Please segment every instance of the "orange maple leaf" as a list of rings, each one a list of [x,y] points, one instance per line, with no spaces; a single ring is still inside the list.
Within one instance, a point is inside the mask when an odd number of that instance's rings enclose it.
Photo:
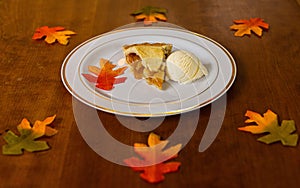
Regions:
[[[45,41],[49,44],[51,44],[55,42],[57,40],[60,44],[65,45],[67,45],[69,41],[67,40],[71,37],[67,35],[72,35],[76,34],[75,32],[68,30],[63,30],[66,28],[60,27],[54,27],[50,28],[47,26],[42,26],[44,27],[37,28],[32,38],[33,39],[35,40],[44,38],[45,36]]]
[[[140,159],[136,157],[129,158],[124,160],[125,164],[129,166],[135,171],[143,172],[139,176],[150,183],[157,183],[165,179],[164,174],[177,171],[181,163],[179,162],[164,162],[177,157],[179,151],[181,147],[181,144],[176,145],[169,148],[165,150],[163,150],[168,143],[168,141],[161,141],[159,136],[153,133],[151,133],[148,138],[148,142],[149,148],[146,144],[136,143],[134,145],[134,149],[136,153],[140,155],[144,159]]]
[[[262,18],[251,18],[248,20],[234,20],[235,25],[230,26],[230,29],[235,30],[237,30],[234,35],[240,37],[246,35],[244,34],[251,35],[251,31],[253,31],[256,35],[261,36],[262,36],[262,33],[263,29],[269,29],[269,24],[265,23]]]
[[[102,58],[100,60],[100,68],[99,68],[95,66],[90,66],[88,67],[89,71],[98,76],[94,76],[90,74],[82,74],[89,82],[96,83],[96,87],[105,90],[112,90],[114,84],[117,84],[125,82],[126,78],[126,77],[115,78],[118,76],[124,73],[124,71],[128,68],[126,67],[122,67],[115,70],[113,70],[116,66],[107,60]]]
[[[162,21],[166,21],[167,19],[166,15],[167,11],[166,9],[162,8],[155,7],[149,6],[147,6],[143,8],[132,13],[131,14],[135,19],[137,21],[144,21],[145,26],[146,25],[149,25],[153,23],[153,22]]]
[[[238,128],[239,130],[246,131],[250,132],[254,134],[258,134],[263,133],[268,131],[268,127],[271,127],[278,124],[277,115],[273,112],[270,110],[269,110],[261,116],[260,114],[252,111],[247,110],[246,114],[244,115],[249,118],[246,121],[245,119],[245,123],[257,123],[257,125],[252,125]]]

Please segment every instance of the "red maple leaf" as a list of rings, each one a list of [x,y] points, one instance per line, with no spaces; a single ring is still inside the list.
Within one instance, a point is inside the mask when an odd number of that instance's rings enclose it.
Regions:
[[[99,68],[95,66],[89,66],[89,71],[93,73],[98,76],[94,76],[90,74],[82,74],[82,76],[86,78],[89,82],[97,84],[96,85],[96,87],[105,90],[112,90],[115,83],[116,84],[117,84],[125,82],[126,78],[126,77],[115,78],[118,76],[124,73],[124,72],[127,68],[128,67],[124,67],[113,70],[113,69],[117,66],[112,64],[112,63],[105,59],[101,59],[100,62],[100,68]]]
[[[178,162],[165,162],[171,159],[176,158],[179,151],[181,147],[181,144],[176,145],[165,150],[163,150],[168,143],[168,141],[161,141],[158,135],[151,133],[148,138],[148,142],[149,148],[147,145],[138,143],[134,144],[135,152],[139,154],[142,158],[142,159],[136,157],[132,157],[123,161],[135,171],[141,172],[140,177],[147,181],[151,183],[157,183],[165,179],[164,174],[177,171],[182,163]]]

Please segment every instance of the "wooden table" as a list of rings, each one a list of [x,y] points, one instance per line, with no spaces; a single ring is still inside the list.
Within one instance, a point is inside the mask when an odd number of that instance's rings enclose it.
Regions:
[[[273,187],[300,187],[300,147],[285,147],[279,143],[268,145],[255,141],[260,136],[238,131],[237,127],[244,126],[244,115],[247,109],[262,113],[270,108],[279,115],[279,120],[290,119],[295,120],[298,134],[300,129],[300,84],[299,80],[300,68],[300,7],[296,0],[256,0],[234,1],[187,0],[183,1],[160,0],[156,1],[94,0],[77,1],[73,0],[59,1],[55,0],[43,1],[16,1],[0,0],[0,67],[1,83],[0,87],[1,97],[0,123],[1,145],[6,144],[2,137],[8,129],[16,132],[16,127],[25,116],[31,123],[57,113],[57,117],[54,123],[59,132],[54,137],[46,139],[51,147],[48,151],[31,153],[27,152],[20,156],[12,156],[0,155],[0,187]],[[203,152],[198,152],[198,147],[210,118],[212,105],[201,108],[200,119],[196,130],[190,141],[180,152],[176,160],[182,163],[179,172],[168,174],[163,182],[155,185],[150,184],[139,178],[139,174],[127,167],[115,164],[101,157],[90,148],[82,137],[76,124],[73,112],[74,105],[84,109],[92,109],[73,99],[61,82],[60,71],[62,63],[67,54],[78,45],[88,39],[134,21],[130,13],[147,5],[163,7],[168,9],[168,22],[178,25],[216,40],[229,50],[236,62],[238,71],[235,82],[227,94],[226,114],[220,132],[211,146]],[[115,115],[99,111],[98,114],[104,126],[113,137],[125,144],[132,145],[136,142],[145,142],[149,133],[134,132],[122,126]],[[77,33],[66,47],[59,44],[50,45],[42,41],[35,41],[31,39],[35,29],[44,25],[53,26],[63,26]],[[234,19],[247,19],[251,17],[260,17],[270,24],[270,29],[260,38],[254,35],[234,38],[234,31],[230,31],[229,27]],[[180,115],[166,117],[162,124],[153,131],[165,138],[172,134],[178,123]],[[191,119],[186,121],[187,126],[198,113],[194,111],[183,115]],[[136,123],[136,118],[125,117],[126,121]]]

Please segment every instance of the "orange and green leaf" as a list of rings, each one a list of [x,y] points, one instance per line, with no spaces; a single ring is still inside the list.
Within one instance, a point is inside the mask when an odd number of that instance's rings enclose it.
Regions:
[[[116,76],[122,75],[127,68],[128,67],[123,67],[113,70],[116,66],[109,61],[105,59],[101,58],[100,63],[100,67],[93,66],[89,66],[88,68],[89,72],[93,73],[95,75],[87,74],[83,74],[81,75],[90,82],[96,84],[96,87],[105,90],[112,90],[115,83],[116,84],[125,83],[126,77],[115,78],[118,77]]]
[[[279,141],[284,145],[291,146],[296,146],[298,141],[298,134],[293,132],[297,131],[296,130],[295,123],[293,120],[283,120],[281,124],[281,127],[278,123],[278,119],[276,114],[270,110],[268,110],[268,111],[261,116],[261,115],[255,112],[251,111],[247,111],[245,115],[249,118],[244,122],[247,123],[254,123],[257,125],[251,125],[243,127],[238,128],[238,130],[249,132],[255,134],[270,133],[266,135],[257,139],[257,140],[265,143],[268,144]]]
[[[164,140],[160,140],[159,136],[153,133],[151,133],[148,138],[148,145],[141,143],[134,143],[134,150],[142,159],[136,157],[132,157],[124,160],[125,163],[135,171],[141,172],[140,177],[147,181],[151,183],[157,183],[162,181],[165,179],[164,174],[172,172],[176,172],[179,168],[181,164],[180,162],[165,162],[169,160],[176,158],[181,148],[181,144],[178,144],[167,149],[164,149],[169,142],[170,141]]]
[[[262,18],[251,18],[248,20],[234,20],[235,25],[230,26],[230,29],[235,30],[237,30],[234,35],[240,37],[246,35],[251,35],[251,31],[255,33],[256,35],[261,36],[262,36],[262,32],[264,28],[265,30],[269,29],[269,24],[265,23]]]
[[[24,118],[21,122],[17,127],[17,129],[20,134],[20,136],[16,135],[15,133],[10,130],[6,133],[3,137],[7,144],[2,146],[2,153],[5,155],[18,155],[23,154],[23,150],[29,151],[30,152],[47,150],[49,147],[46,141],[36,141],[36,139],[40,138],[43,136],[52,136],[56,134],[57,130],[49,126],[54,120],[56,116],[55,114],[54,116],[46,118],[44,121],[36,121],[33,126],[31,126],[28,120]]]
[[[70,36],[68,35],[72,35],[77,34],[74,32],[69,30],[65,30],[65,28],[61,27],[54,27],[50,28],[47,26],[42,26],[44,27],[37,28],[32,38],[33,40],[41,39],[45,38],[45,40],[48,44],[52,44],[56,42],[57,40],[60,44],[65,45],[67,45],[69,41]]]
[[[146,25],[150,25],[154,22],[161,21],[167,21],[166,12],[167,14],[167,9],[155,7],[150,6],[147,6],[140,9],[130,14],[135,18],[136,21],[144,21],[145,26]]]

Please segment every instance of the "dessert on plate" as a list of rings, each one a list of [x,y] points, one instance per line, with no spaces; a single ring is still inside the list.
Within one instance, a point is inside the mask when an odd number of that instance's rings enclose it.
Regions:
[[[134,75],[135,79],[140,79],[144,78],[148,84],[153,85],[162,90],[162,86],[165,79],[165,67],[166,69],[165,61],[167,57],[171,54],[172,48],[172,44],[160,43],[141,43],[139,44],[135,44],[127,45],[123,46],[123,50],[126,60],[127,64],[129,64],[130,68]]]
[[[123,50],[125,57],[126,61],[130,68],[136,79],[145,79],[149,85],[154,85],[158,88],[162,90],[165,79],[169,79],[179,83],[180,84],[185,84],[190,83],[208,74],[208,72],[206,68],[197,57],[193,53],[183,50],[177,50],[173,52],[172,51],[173,44],[161,43],[140,43],[138,44],[124,45]]]

